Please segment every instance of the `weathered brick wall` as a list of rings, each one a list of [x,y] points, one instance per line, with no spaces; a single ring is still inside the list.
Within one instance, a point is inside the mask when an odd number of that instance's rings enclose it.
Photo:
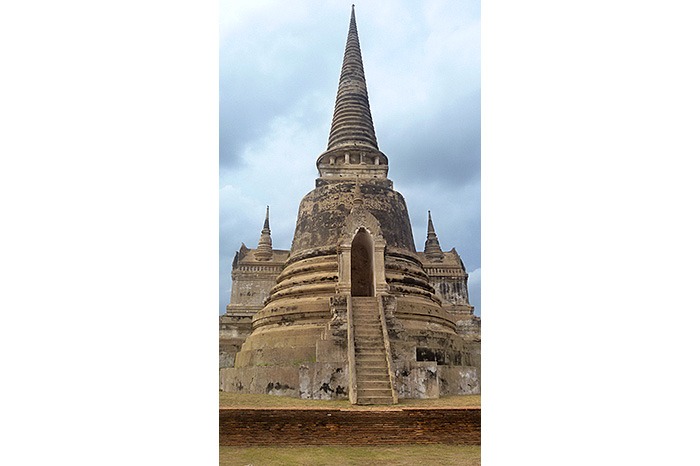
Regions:
[[[469,408],[407,408],[382,411],[355,411],[335,409],[254,409],[220,408],[220,445],[235,446],[279,445],[356,445],[411,444],[480,444],[481,407]]]

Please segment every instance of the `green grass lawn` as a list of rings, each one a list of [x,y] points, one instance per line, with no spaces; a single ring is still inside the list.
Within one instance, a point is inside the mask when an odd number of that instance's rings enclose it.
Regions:
[[[376,406],[363,406],[351,405],[348,400],[305,400],[289,397],[269,395],[237,394],[224,392],[220,392],[220,407],[235,407],[246,408],[255,407],[262,408],[307,407],[348,409],[359,410],[387,409],[409,407],[468,407],[481,405],[481,395],[464,395],[448,396],[437,399],[400,399],[398,405]]]
[[[314,466],[331,465],[335,466],[348,465],[381,465],[404,466],[420,465],[461,466],[480,466],[480,446],[429,445],[405,446],[312,446],[290,447],[220,447],[220,466],[278,466],[295,465]]]

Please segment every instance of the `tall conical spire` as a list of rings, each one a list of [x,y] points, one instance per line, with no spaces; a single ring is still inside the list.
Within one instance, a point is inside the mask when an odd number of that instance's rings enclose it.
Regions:
[[[259,240],[258,247],[254,255],[257,260],[271,260],[273,256],[272,249],[272,241],[270,233],[269,222],[269,206],[267,206],[265,219],[262,231],[261,232],[261,236]]]
[[[353,5],[344,56],[327,150],[318,157],[316,164],[321,178],[317,181],[317,185],[329,182],[343,182],[350,178],[370,179],[390,187],[394,185],[387,179],[388,167],[388,159],[378,148],[369,103]]]
[[[368,146],[374,149],[378,148],[371,115],[356,24],[354,5],[353,5],[339,85],[329,139],[328,150],[347,144]]]
[[[431,217],[430,211],[428,211],[428,225],[427,238],[425,243],[424,252],[427,258],[431,261],[442,261],[444,257],[444,253],[441,249],[437,236],[435,232]]]

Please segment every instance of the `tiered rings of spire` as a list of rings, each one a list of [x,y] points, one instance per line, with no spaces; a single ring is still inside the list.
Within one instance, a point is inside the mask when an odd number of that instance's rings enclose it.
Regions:
[[[273,259],[273,254],[271,234],[269,224],[269,206],[267,206],[266,215],[262,231],[261,232],[261,236],[259,240],[258,247],[254,255],[256,259],[261,260],[267,261]]]
[[[359,41],[353,7],[350,23],[335,106],[328,146],[329,150],[346,144],[363,145],[378,149],[369,103]]]
[[[428,211],[428,223],[427,238],[425,243],[424,250],[426,257],[431,261],[440,262],[444,259],[444,254],[441,248],[436,234],[434,228],[431,216],[430,211]]]

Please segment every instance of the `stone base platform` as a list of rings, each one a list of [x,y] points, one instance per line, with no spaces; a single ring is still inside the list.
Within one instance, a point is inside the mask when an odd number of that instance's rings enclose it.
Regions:
[[[376,410],[355,410],[316,408],[219,408],[220,446],[332,445],[451,444],[480,445],[481,407],[456,408],[396,408]]]

